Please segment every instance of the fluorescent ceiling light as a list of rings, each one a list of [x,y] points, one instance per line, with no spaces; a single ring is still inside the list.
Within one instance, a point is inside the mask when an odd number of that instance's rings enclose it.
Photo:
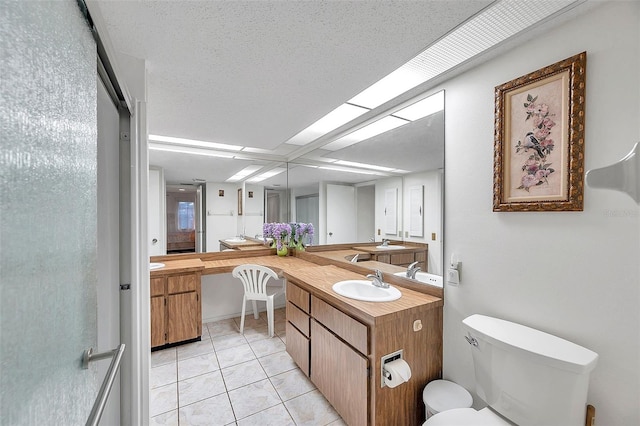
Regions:
[[[324,146],[323,149],[335,151],[346,147],[380,134],[409,123],[409,121],[391,116],[387,116],[342,137]]]
[[[403,66],[388,75],[372,85],[356,96],[347,102],[372,109],[390,100],[412,88],[425,81],[424,77],[420,72],[409,67]]]
[[[208,156],[212,157],[227,158],[234,158],[233,154],[217,152],[215,151],[201,149],[197,148],[183,147],[173,147],[165,145],[161,145],[150,143],[149,146],[149,150],[179,153],[194,155]]]
[[[247,182],[253,183],[262,181],[269,178],[281,173],[287,170],[286,168],[275,168],[273,169],[268,171],[252,178],[248,179]]]
[[[362,163],[347,161],[342,160],[338,160],[333,163],[338,165],[347,166],[358,167],[367,169],[383,171],[388,172],[389,172],[395,169],[381,166]]]
[[[543,20],[575,2],[575,0],[556,0],[552,1],[507,1],[497,2],[461,25],[439,40],[405,64],[349,100],[350,103],[373,109],[417,86],[447,71]]]
[[[205,148],[209,148],[226,150],[233,151],[240,151],[243,147],[235,145],[231,145],[204,141],[181,138],[166,136],[153,135],[149,135],[149,140],[151,141],[162,142],[172,144]]]
[[[393,113],[393,116],[399,117],[407,120],[414,121],[427,116],[444,109],[444,90],[437,93]]]
[[[369,175],[381,175],[378,172],[370,170],[354,169],[346,167],[332,166],[319,166],[318,169],[326,170],[339,171],[343,172],[360,174]]]
[[[237,182],[250,175],[262,168],[264,166],[258,165],[252,165],[244,168],[228,179],[227,178],[226,182]]]
[[[363,114],[369,111],[369,109],[346,103],[341,105],[318,120],[314,123],[291,138],[285,143],[295,145],[306,145],[319,137],[345,124]]]

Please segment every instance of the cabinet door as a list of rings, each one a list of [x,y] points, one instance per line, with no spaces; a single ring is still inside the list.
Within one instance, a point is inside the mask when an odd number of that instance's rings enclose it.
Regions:
[[[164,302],[165,298],[161,296],[150,298],[151,328],[151,347],[155,347],[163,345],[165,342],[165,336],[166,322],[165,311],[166,311]]]
[[[286,349],[292,358],[304,373],[305,375],[309,376],[309,339],[305,336],[288,321],[286,324]]]
[[[199,336],[198,320],[199,316],[199,300],[196,292],[190,292],[167,296],[167,343],[172,343],[195,338]]]
[[[353,426],[367,425],[368,417],[367,389],[368,383],[368,363],[366,358],[339,339],[316,321],[311,319],[311,380],[341,416],[348,425]],[[287,342],[290,336],[287,332]]]

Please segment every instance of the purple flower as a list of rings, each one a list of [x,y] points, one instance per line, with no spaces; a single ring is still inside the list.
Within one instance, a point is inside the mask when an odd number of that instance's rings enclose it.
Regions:
[[[533,174],[526,174],[522,179],[522,186],[526,189],[527,189],[532,186],[535,186],[539,181],[539,179]]]

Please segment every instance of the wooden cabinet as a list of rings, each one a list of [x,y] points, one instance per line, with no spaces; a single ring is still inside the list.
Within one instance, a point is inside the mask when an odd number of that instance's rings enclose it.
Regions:
[[[367,348],[367,331],[366,327],[320,300],[312,297],[312,313],[314,317],[311,321],[311,356],[310,377],[312,381],[341,416],[346,423],[353,426],[368,425],[368,380],[369,376],[367,352],[363,354],[350,345],[354,340],[343,341],[339,337],[355,337],[355,344],[361,347]],[[319,322],[319,318],[315,318],[317,306],[322,306],[324,313],[329,313],[329,324]],[[364,332],[364,341],[360,341],[358,328]],[[356,325],[356,333],[352,332],[350,325]]]
[[[201,289],[201,272],[193,272],[150,278],[151,340],[151,347],[156,348],[177,343],[198,340],[201,336],[202,327],[200,293]]]
[[[303,372],[308,376],[310,375],[310,294],[287,280],[286,287],[286,316],[287,320],[286,329],[286,345],[287,351]]]
[[[441,378],[442,360],[442,302],[434,302],[429,304],[413,305],[408,298],[400,309],[390,309],[381,304],[379,308],[371,309],[366,305],[367,313],[329,294],[330,284],[324,285],[324,281],[335,282],[336,278],[306,276],[305,280],[294,278],[293,273],[287,276],[287,336],[286,343],[287,351],[349,426],[393,426],[397,425],[418,426],[424,422],[425,412],[422,400],[422,390],[429,381]],[[409,381],[394,388],[382,386],[381,357],[403,350],[403,358],[411,366],[412,377]],[[371,315],[373,310],[381,314]]]
[[[369,253],[371,260],[405,267],[414,262],[419,262],[420,269],[427,272],[428,247],[425,243],[424,245],[408,245],[402,249],[383,249],[373,248],[370,246],[356,246],[352,248]]]

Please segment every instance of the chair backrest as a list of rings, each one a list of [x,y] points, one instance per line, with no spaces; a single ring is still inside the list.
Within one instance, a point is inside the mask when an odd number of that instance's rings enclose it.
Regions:
[[[258,296],[266,296],[266,286],[268,281],[272,278],[277,279],[278,275],[272,270],[270,268],[254,264],[242,264],[233,269],[232,276],[239,279],[240,279],[244,287],[245,294],[247,297]]]

